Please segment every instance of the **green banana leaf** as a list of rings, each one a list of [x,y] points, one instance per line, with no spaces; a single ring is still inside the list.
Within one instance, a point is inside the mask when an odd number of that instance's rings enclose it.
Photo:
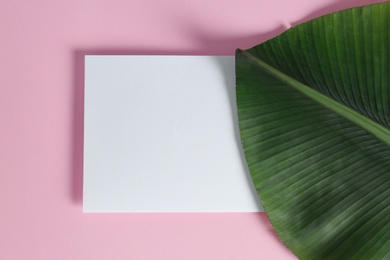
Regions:
[[[264,208],[278,236],[293,253],[301,259],[390,259],[390,34],[390,3],[386,2],[333,13],[299,25],[270,40],[250,49],[236,51],[236,90],[240,132],[245,155],[252,178]]]

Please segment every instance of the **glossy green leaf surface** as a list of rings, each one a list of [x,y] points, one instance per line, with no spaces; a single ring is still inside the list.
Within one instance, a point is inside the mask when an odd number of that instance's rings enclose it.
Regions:
[[[343,11],[324,16],[292,28],[279,36],[246,51],[236,50],[236,90],[240,132],[246,159],[259,196],[272,224],[282,241],[301,259],[390,259],[390,80],[390,3],[383,3]]]

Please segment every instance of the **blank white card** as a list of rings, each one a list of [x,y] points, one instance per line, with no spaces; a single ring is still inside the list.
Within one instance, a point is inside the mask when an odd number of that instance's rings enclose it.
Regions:
[[[84,148],[84,193],[83,204],[84,212],[253,212],[262,211],[247,168],[240,143],[235,100],[234,56],[126,56],[92,55],[85,57],[85,117]]]

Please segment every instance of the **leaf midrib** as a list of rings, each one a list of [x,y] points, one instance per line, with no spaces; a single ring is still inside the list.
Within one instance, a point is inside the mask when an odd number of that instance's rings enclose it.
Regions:
[[[241,49],[237,49],[237,54],[241,54],[269,73],[307,96],[335,112],[339,114],[345,118],[358,125],[373,135],[388,145],[390,145],[390,130],[380,124],[348,107],[324,95],[302,83],[289,76],[269,65],[253,55]]]

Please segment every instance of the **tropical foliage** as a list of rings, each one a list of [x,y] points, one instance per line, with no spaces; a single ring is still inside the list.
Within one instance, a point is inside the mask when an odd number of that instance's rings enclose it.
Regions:
[[[265,210],[277,234],[290,250],[301,259],[390,259],[390,59],[390,2],[350,9],[324,16],[297,26],[270,40],[247,50],[236,50],[236,88],[240,130],[244,151],[251,175]]]

